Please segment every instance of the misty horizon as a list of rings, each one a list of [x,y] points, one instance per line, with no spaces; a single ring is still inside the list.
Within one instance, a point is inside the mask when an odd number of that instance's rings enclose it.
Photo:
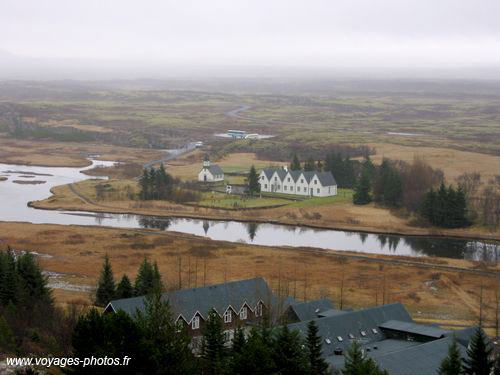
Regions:
[[[314,1],[239,1],[219,0],[208,2],[194,0],[183,2],[146,0],[139,5],[132,1],[74,1],[50,0],[42,2],[5,0],[0,5],[0,32],[7,37],[0,40],[0,79],[82,79],[240,77],[429,78],[500,79],[500,1],[486,0],[479,3],[451,0],[434,1],[357,0],[348,2]]]

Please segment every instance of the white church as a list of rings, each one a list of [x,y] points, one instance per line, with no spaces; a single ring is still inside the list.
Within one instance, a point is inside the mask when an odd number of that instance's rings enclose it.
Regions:
[[[268,168],[261,171],[259,178],[261,192],[272,192],[308,196],[313,196],[324,197],[337,195],[337,184],[331,172],[303,171],[294,171],[290,170],[286,167],[281,168]]]
[[[208,155],[205,155],[203,162],[202,170],[198,173],[198,181],[207,182],[213,182],[224,181],[224,175],[223,171],[219,166],[215,164],[211,164]]]

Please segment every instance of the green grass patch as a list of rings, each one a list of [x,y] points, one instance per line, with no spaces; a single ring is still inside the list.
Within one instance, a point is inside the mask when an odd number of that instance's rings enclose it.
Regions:
[[[300,202],[293,203],[288,207],[304,208],[309,207],[326,205],[344,203],[352,203],[352,199],[353,191],[352,189],[338,189],[337,195],[329,197],[314,197],[306,199]]]
[[[283,205],[289,203],[289,201],[279,198],[259,197],[246,197],[235,195],[219,193],[203,193],[201,201],[197,202],[198,205],[203,206],[208,206],[216,208],[218,207],[223,208],[252,208]]]

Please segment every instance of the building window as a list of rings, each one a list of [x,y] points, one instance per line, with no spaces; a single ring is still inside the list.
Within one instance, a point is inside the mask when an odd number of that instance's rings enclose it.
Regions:
[[[267,190],[267,184],[264,185]]]
[[[256,316],[262,316],[263,311],[263,307],[262,303],[260,303],[257,305],[256,312]]]
[[[378,333],[377,329],[373,328],[372,331],[374,334],[378,334]]]
[[[303,190],[305,192],[307,192],[307,187],[304,187]]]
[[[231,323],[232,319],[232,315],[231,310],[228,309],[224,314],[224,323]]]
[[[287,191],[287,187],[288,186],[284,185],[284,190]]]
[[[314,184],[316,185],[317,184],[317,180],[314,180]]]
[[[293,191],[294,189],[293,185],[292,187],[291,185],[290,190]]]
[[[264,174],[262,177],[261,175],[261,179],[264,180],[265,178]]]
[[[301,179],[301,183],[304,183],[304,179]]]
[[[199,329],[200,323],[200,321],[199,316],[195,316],[193,319],[191,325],[192,323],[192,328],[193,330],[198,329]]]
[[[274,179],[275,183],[277,181],[277,177],[275,177]]]
[[[320,188],[317,188],[317,193],[320,193]]]
[[[289,183],[291,180],[289,176],[287,180]]]
[[[364,336],[362,337],[366,336],[366,332],[362,330],[360,331],[361,335],[362,336]]]
[[[243,307],[240,312],[240,319],[242,320],[246,320],[247,318],[247,307]]]

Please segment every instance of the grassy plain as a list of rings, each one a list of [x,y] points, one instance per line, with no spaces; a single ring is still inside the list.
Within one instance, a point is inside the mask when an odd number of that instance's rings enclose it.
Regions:
[[[55,299],[60,302],[89,300],[89,289],[95,286],[104,254],[109,254],[116,279],[126,272],[133,280],[137,269],[144,256],[157,262],[167,287],[178,288],[180,276],[182,288],[259,276],[264,277],[275,291],[294,296],[299,299],[331,298],[337,307],[358,308],[399,301],[405,304],[416,319],[429,320],[440,324],[465,325],[473,324],[478,320],[480,291],[483,286],[483,312],[489,327],[493,321],[494,291],[500,286],[499,279],[500,265],[487,265],[471,261],[436,258],[409,258],[318,250],[306,248],[277,248],[210,240],[200,237],[153,230],[134,230],[88,227],[28,224],[24,223],[0,223],[0,248],[9,245],[18,250],[36,251],[40,254],[39,261],[44,269],[53,273],[49,280],[55,287]],[[181,275],[178,270],[179,258],[181,262]],[[341,284],[343,297],[341,302]]]
[[[137,191],[136,181],[116,180],[104,181],[94,180],[87,180],[76,184],[59,186],[52,189],[53,195],[46,200],[31,202],[34,207],[46,209],[86,210],[95,212],[132,213],[159,216],[169,216],[233,220],[257,222],[274,222],[292,225],[306,225],[311,227],[341,229],[379,233],[388,233],[416,235],[437,235],[494,239],[500,240],[500,231],[492,232],[483,227],[475,226],[457,229],[445,229],[416,226],[405,218],[395,215],[389,210],[377,207],[372,204],[365,206],[354,206],[348,197],[351,192],[347,191],[341,191],[339,196],[331,198],[315,198],[308,200],[296,202],[291,202],[285,206],[275,208],[244,210],[225,210],[214,208],[206,208],[163,201],[140,201],[128,199],[126,186],[136,186],[131,191]],[[103,200],[97,200],[96,189],[97,184],[109,184],[108,193],[103,195]]]
[[[84,167],[92,164],[85,158],[89,155],[99,155],[98,160],[104,160],[119,161],[127,163],[143,163],[160,158],[166,154],[158,150],[122,147],[100,144],[76,143],[70,142],[35,141],[14,139],[5,137],[0,137],[0,163],[27,165],[47,166],[54,167]]]

